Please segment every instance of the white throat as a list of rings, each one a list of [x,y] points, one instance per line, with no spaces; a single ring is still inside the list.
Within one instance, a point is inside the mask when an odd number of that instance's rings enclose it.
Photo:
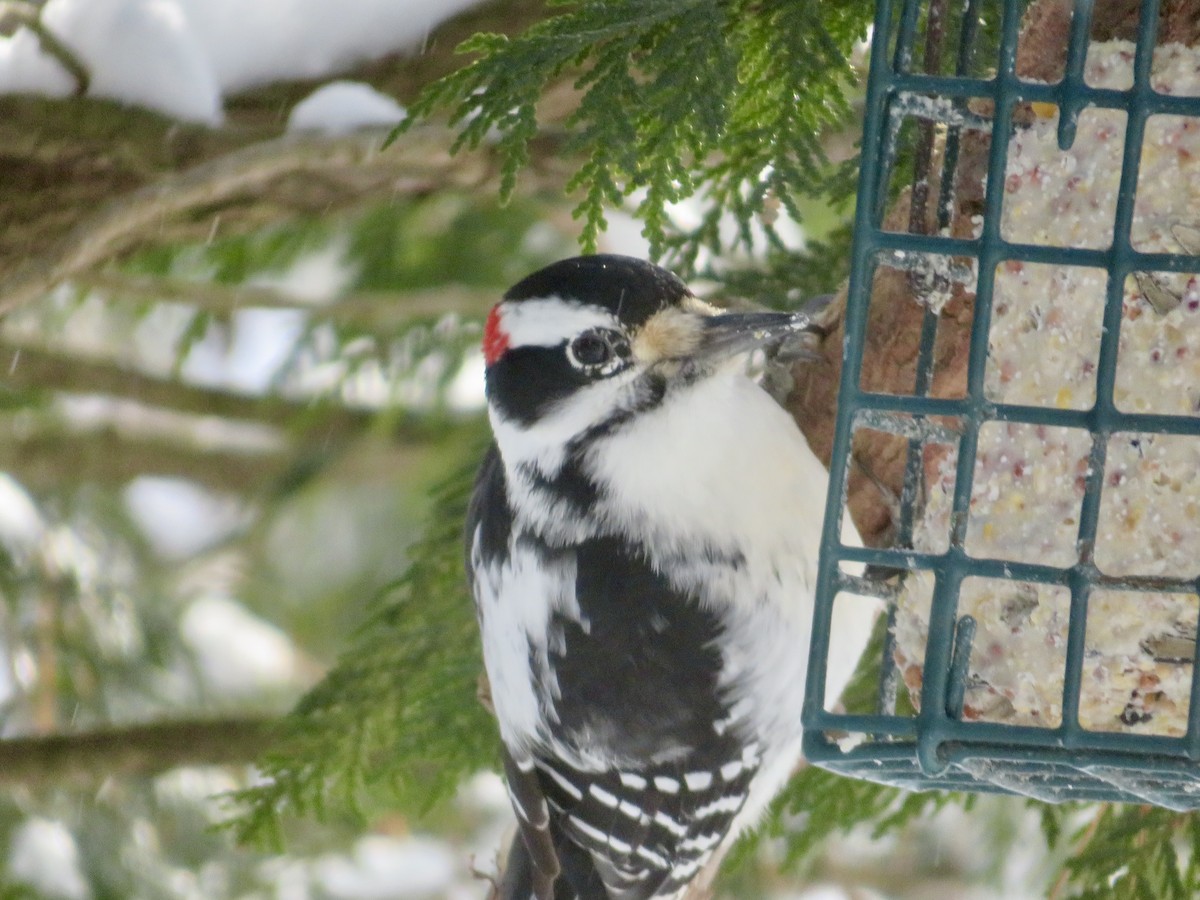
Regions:
[[[564,402],[529,426],[523,426],[506,418],[490,403],[488,408],[489,420],[507,470],[511,473],[520,467],[532,467],[546,477],[555,477],[562,470],[570,443],[614,410],[630,406],[638,374],[634,369],[583,387]]]

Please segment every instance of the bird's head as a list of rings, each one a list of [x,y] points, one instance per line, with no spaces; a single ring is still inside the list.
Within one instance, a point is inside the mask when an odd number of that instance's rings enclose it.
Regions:
[[[696,298],[674,274],[642,260],[618,255],[592,255],[563,260],[538,271],[511,288],[488,315],[483,339],[488,406],[492,427],[506,462],[532,464],[547,474],[556,471],[571,447],[603,434],[660,405],[677,388],[706,378],[738,355],[800,333],[819,330],[805,314],[768,312],[724,313]]]

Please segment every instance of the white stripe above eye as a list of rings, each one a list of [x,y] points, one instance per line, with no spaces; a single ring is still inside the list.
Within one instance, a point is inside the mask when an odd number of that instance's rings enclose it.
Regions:
[[[543,299],[501,302],[499,309],[502,329],[507,336],[509,347],[532,346],[556,346],[590,328],[600,327],[613,328],[620,327],[616,319],[609,311],[554,296]]]

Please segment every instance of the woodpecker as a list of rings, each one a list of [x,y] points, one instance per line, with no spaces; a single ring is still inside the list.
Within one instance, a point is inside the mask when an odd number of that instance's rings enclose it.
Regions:
[[[503,748],[505,777],[519,825],[496,896],[504,900],[636,900],[680,897],[706,866],[714,865],[739,831],[754,823],[798,763],[812,601],[827,475],[789,416],[744,371],[748,351],[817,330],[803,313],[718,313],[670,273],[643,260],[598,254],[557,262],[517,283],[489,313],[484,333],[487,408],[494,439],[479,472],[466,523],[467,569],[481,630],[485,667]],[[827,688],[839,695],[869,637],[874,607],[851,603],[834,627],[842,642],[831,653]]]

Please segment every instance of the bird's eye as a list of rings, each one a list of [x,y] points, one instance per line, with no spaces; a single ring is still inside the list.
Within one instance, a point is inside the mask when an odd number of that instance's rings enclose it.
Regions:
[[[602,333],[598,331],[588,331],[576,337],[568,346],[568,356],[577,367],[584,368],[593,368],[600,367],[611,361],[614,356],[614,349],[609,339]]]

